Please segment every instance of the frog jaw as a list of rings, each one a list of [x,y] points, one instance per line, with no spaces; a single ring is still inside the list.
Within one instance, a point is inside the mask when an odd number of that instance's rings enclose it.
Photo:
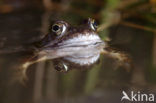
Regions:
[[[79,34],[79,35],[69,39],[59,44],[59,48],[66,48],[66,50],[64,49],[65,52],[70,52],[70,54],[64,57],[63,58],[68,61],[72,62],[76,64],[78,64],[82,66],[85,65],[89,65],[94,63],[99,59],[100,55],[100,53],[103,49],[105,45],[105,44],[100,38],[97,34],[93,33],[87,33],[85,34]]]
[[[95,63],[99,58],[99,56],[101,52],[105,46],[105,42],[102,41],[98,35],[94,32],[84,32],[82,33],[78,33],[72,34],[76,36],[74,36],[64,40],[62,40],[62,42],[57,43],[57,46],[50,46],[43,49],[38,53],[41,55],[47,56],[46,57],[47,59],[64,58],[66,60],[72,62],[76,64],[83,65],[89,65]]]
[[[84,46],[82,45],[87,46],[88,44],[88,46],[95,43],[99,42],[103,42],[97,34],[93,33],[89,34],[91,33],[87,33],[83,34],[78,34],[78,36],[76,36],[67,40],[66,40],[58,45],[62,46],[60,45],[69,46],[75,46],[73,45],[78,46]]]

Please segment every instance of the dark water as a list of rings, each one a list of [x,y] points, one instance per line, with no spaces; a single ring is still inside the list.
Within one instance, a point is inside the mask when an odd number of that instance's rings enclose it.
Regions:
[[[59,72],[54,69],[53,63],[51,60],[49,61],[37,63],[29,67],[27,74],[28,80],[24,81],[24,84],[13,80],[17,78],[22,78],[21,75],[16,75],[15,72],[17,72],[18,65],[20,65],[20,60],[28,54],[22,53],[4,54],[0,55],[0,103],[22,103],[20,102],[29,103],[37,102],[40,103],[106,103],[121,103],[122,92],[123,90],[129,93],[132,91],[139,91],[145,93],[156,93],[155,79],[152,75],[150,70],[152,70],[150,65],[151,61],[152,36],[149,32],[119,25],[116,26],[111,28],[110,31],[110,35],[112,39],[111,45],[115,47],[122,51],[127,52],[131,57],[133,66],[127,69],[124,67],[118,65],[117,61],[110,58],[101,56],[99,63],[91,68],[84,70],[73,70],[66,73]],[[24,11],[22,12],[18,12],[6,14],[0,14],[0,41],[1,47],[11,47],[31,42],[38,39],[47,32],[48,28],[48,14],[40,11]],[[129,103],[126,100],[125,103]]]

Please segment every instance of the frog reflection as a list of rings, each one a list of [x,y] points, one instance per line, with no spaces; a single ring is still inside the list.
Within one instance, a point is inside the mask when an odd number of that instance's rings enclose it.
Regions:
[[[59,59],[54,59],[53,62],[54,68],[58,71],[62,72],[66,72],[73,69],[85,70],[90,68],[94,65],[99,63],[99,61],[98,59],[95,63],[83,65],[78,64],[74,62],[69,61],[63,58],[57,58]]]
[[[61,62],[61,67],[59,67],[59,65],[54,66],[57,67],[66,71],[68,71],[68,63],[73,63],[73,65],[78,65],[81,67],[89,66],[97,62],[100,56],[101,51],[102,53],[112,55],[120,60],[121,60],[121,55],[118,53],[113,53],[115,52],[105,50],[106,46],[107,47],[105,42],[101,40],[98,34],[97,33],[97,27],[96,23],[93,19],[89,18],[85,23],[77,27],[72,26],[68,23],[64,21],[57,21],[52,25],[51,32],[44,37],[43,39],[38,42],[34,44],[35,49],[34,56],[28,59],[22,66],[24,68],[26,68],[32,64],[41,61],[54,59],[61,58],[60,64]],[[66,61],[67,62],[62,62],[62,61]]]

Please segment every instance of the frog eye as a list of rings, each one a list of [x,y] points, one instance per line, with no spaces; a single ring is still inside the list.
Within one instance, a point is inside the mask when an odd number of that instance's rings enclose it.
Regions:
[[[62,35],[64,32],[65,34],[65,32],[67,28],[66,24],[64,23],[59,22],[54,24],[53,23],[52,30],[56,35]]]
[[[98,27],[98,26],[95,20],[90,18],[89,19],[89,24],[91,28],[92,29],[96,31]]]
[[[54,24],[52,27],[52,31],[56,33],[58,35],[62,34],[61,33],[61,28],[59,24]]]

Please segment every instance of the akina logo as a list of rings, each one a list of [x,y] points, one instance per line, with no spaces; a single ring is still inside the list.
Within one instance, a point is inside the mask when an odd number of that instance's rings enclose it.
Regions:
[[[137,92],[131,91],[129,95],[124,91],[122,91],[122,95],[123,95],[121,99],[121,101],[128,100],[129,101],[133,101],[138,102],[136,101],[140,102],[144,102],[142,103],[147,102],[154,102],[155,100],[155,95],[151,93],[149,94],[142,93],[139,91]]]

